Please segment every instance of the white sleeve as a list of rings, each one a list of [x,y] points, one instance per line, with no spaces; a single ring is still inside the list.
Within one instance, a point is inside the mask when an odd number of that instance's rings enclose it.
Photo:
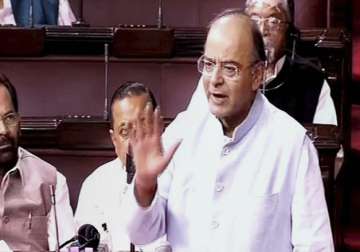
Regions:
[[[322,251],[333,252],[334,250],[330,223],[321,175],[317,153],[316,149],[308,137],[306,137],[303,144],[301,154],[291,208],[292,228],[291,237],[294,252]]]
[[[313,121],[313,123],[318,124],[324,124],[337,125],[337,118],[335,106],[333,100],[331,96],[331,91],[329,85],[325,79],[320,93],[320,94]]]
[[[186,110],[176,115],[176,117],[165,130],[164,134],[162,136],[163,145],[165,150],[167,149],[179,140],[184,138],[185,134],[189,133],[190,129],[196,122],[200,122],[208,113],[208,104],[207,100],[203,86],[202,78],[201,77],[189,103]]]
[[[57,172],[57,182],[55,191],[56,205],[56,210],[58,223],[59,233],[59,245],[73,237],[75,233],[75,228],[72,207],[71,209],[69,197],[69,192],[67,184],[66,179],[61,173]],[[53,207],[50,211],[48,221],[48,235],[49,247],[50,251],[54,251],[56,246],[56,232],[55,221],[54,210]]]
[[[166,234],[166,214],[167,200],[172,179],[173,162],[171,162],[164,173],[158,178],[158,184],[157,191],[150,206],[145,208],[140,206],[138,203],[134,193],[134,183],[132,183],[124,198],[124,202],[123,206],[127,208],[122,211],[124,214],[124,221],[130,240],[137,245],[141,245],[150,243],[162,237]],[[136,180],[136,176],[134,180]]]
[[[162,198],[157,192],[150,206],[146,208],[141,207],[138,203],[135,197],[134,192],[134,185],[133,183],[125,197],[124,205],[126,205],[127,211],[121,211],[126,214],[124,214],[124,222],[130,239],[134,244],[138,245],[142,245],[150,243],[156,240],[165,235],[166,225],[165,217],[166,213],[165,211],[166,207],[166,199]]]
[[[76,19],[74,15],[68,0],[59,0],[59,6],[58,21],[58,25],[71,25]]]

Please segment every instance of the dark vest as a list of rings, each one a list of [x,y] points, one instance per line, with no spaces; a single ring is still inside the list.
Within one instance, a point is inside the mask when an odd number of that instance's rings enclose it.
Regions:
[[[300,123],[312,123],[313,121],[318,101],[325,77],[323,73],[317,68],[304,59],[297,57],[291,65],[290,60],[287,56],[283,67],[275,79],[270,82],[266,87],[265,95],[271,103],[280,109],[286,112]],[[278,88],[275,88],[279,85],[282,85]]]
[[[56,169],[49,164],[26,151],[21,149],[23,153],[19,163],[20,168],[11,172],[3,178],[3,186],[0,191],[0,240],[4,240],[13,251],[44,251],[49,250],[48,243],[48,218],[52,218],[52,216],[48,216],[51,208],[51,201],[49,184],[56,185]]]
[[[59,0],[11,0],[12,9],[17,26],[22,26],[41,25],[57,25],[58,21],[58,16]],[[33,13],[34,14],[30,15],[30,8],[31,4]]]

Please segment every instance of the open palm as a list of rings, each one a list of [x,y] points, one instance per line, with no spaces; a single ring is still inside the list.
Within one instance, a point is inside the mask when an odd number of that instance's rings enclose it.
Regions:
[[[142,185],[147,187],[154,186],[157,178],[166,168],[174,154],[180,143],[178,143],[172,146],[167,153],[163,153],[163,147],[161,141],[161,135],[163,131],[163,123],[160,114],[159,108],[156,108],[154,112],[151,105],[147,105],[144,112],[144,117],[136,122],[135,130],[130,137],[130,145],[132,149],[134,161],[136,169],[136,179],[141,181]]]

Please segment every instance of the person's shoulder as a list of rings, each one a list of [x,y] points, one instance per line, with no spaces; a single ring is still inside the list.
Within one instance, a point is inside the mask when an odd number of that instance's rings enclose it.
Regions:
[[[46,181],[50,183],[56,183],[58,176],[59,172],[57,171],[56,167],[32,153],[25,149],[21,147],[19,147],[20,160],[19,167],[20,171],[21,170],[25,180],[27,180],[29,176],[36,176],[41,179],[40,180]]]
[[[323,78],[325,78],[325,74],[322,70],[321,64],[318,58],[305,58],[299,55],[296,55],[292,61],[288,56],[288,61],[292,66],[299,74],[308,74],[314,75]],[[306,75],[305,76],[302,77],[306,77]]]
[[[267,115],[266,119],[270,128],[272,133],[278,135],[280,140],[284,140],[284,141],[297,139],[302,142],[306,134],[306,130],[301,124],[288,114],[282,110],[281,110],[272,104],[268,101],[266,101],[267,111]]]
[[[117,173],[122,168],[122,164],[120,160],[121,159],[116,158],[116,159],[110,161],[98,167],[86,178],[84,182],[85,184],[90,183],[95,183],[98,181],[102,183],[106,181]]]
[[[19,147],[19,149],[21,153],[21,159],[25,161],[29,161],[33,163],[35,163],[40,166],[47,167],[51,169],[52,169],[56,170],[55,166],[54,166],[46,161],[37,156],[29,151],[21,147]]]
[[[188,111],[184,111],[177,114],[177,115],[173,121],[166,127],[164,132],[162,135],[162,142],[164,146],[165,150],[166,149],[180,139],[184,138],[185,134],[190,131],[191,126],[195,122],[190,120],[190,112]]]
[[[187,111],[183,111],[176,115],[176,116],[165,129],[164,134],[163,132],[163,137],[167,137],[174,134],[175,131],[177,135],[179,131],[182,131],[184,126],[189,123],[188,118],[188,113]]]

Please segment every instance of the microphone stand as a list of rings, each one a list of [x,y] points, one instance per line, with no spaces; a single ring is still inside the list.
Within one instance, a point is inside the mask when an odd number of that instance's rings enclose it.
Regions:
[[[267,74],[268,69],[269,65],[269,49],[265,49],[265,59],[266,57],[264,64],[264,71],[263,75],[262,80],[261,92],[265,95],[265,89]]]
[[[108,112],[108,88],[109,64],[109,54],[108,50],[109,46],[108,43],[105,43],[104,46],[104,59],[105,67],[104,92],[104,107],[103,118],[104,120],[108,120],[109,113]]]
[[[163,19],[162,4],[162,0],[159,0],[158,9],[157,27],[159,29],[161,29],[163,26]]]
[[[59,234],[58,221],[57,217],[56,202],[55,193],[55,189],[54,185],[49,185],[50,189],[51,201],[51,205],[53,206],[54,212],[55,228],[56,234],[56,246],[55,250],[56,252],[60,252],[59,241]]]

